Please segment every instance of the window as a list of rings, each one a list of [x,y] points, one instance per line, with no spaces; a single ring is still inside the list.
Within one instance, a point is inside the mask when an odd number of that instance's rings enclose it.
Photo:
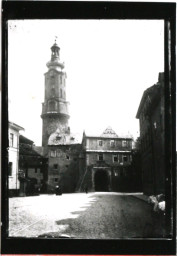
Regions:
[[[128,162],[128,157],[127,156],[123,156],[123,162]]]
[[[60,82],[62,85],[62,76],[60,76]]]
[[[54,71],[52,69],[50,72],[50,76],[53,76],[54,75]]]
[[[127,142],[128,141],[124,140],[122,142],[122,147],[126,147],[127,146]]]
[[[117,155],[113,155],[113,162],[118,162],[118,156]]]
[[[54,181],[57,182],[58,182],[58,178],[54,178]]]
[[[66,159],[69,160],[70,158],[70,156],[68,155],[66,155]]]
[[[103,154],[99,154],[98,156],[98,160],[101,161],[103,161]]]
[[[10,147],[13,147],[14,141],[14,134],[12,133],[10,133],[9,144]]]
[[[56,157],[56,150],[51,150],[51,151],[50,154],[51,152],[51,157]]]
[[[62,89],[60,89],[60,96],[62,99]]]
[[[68,165],[66,165],[66,168],[68,168]]]
[[[113,147],[115,146],[115,141],[113,140],[110,141],[110,146]]]
[[[8,167],[8,175],[11,176],[12,176],[12,162],[9,162]]]
[[[59,168],[58,167],[58,164],[54,164],[53,167],[55,169]]]
[[[36,167],[34,171],[36,174],[38,172]]]
[[[103,141],[101,140],[99,140],[98,143],[99,146],[102,146],[103,145]]]
[[[55,88],[52,88],[51,91],[51,96],[53,96],[54,98],[55,94]]]
[[[48,103],[48,107],[49,111],[55,111],[56,109],[56,102],[54,101],[49,101]]]

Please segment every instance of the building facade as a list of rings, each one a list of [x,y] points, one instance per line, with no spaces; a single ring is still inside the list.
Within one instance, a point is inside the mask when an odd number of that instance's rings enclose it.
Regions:
[[[19,169],[19,131],[24,129],[18,125],[12,122],[9,122],[9,142],[8,161],[8,180],[9,196],[17,196],[19,193],[20,187],[20,183],[18,175]]]
[[[164,113],[164,73],[159,73],[159,78],[157,83],[146,90],[143,94],[138,110],[136,117],[139,119],[140,127],[140,136],[141,154],[143,182],[143,192],[148,195],[165,193],[165,140],[164,142],[165,136]]]
[[[133,176],[132,164],[132,145],[133,139],[127,136],[125,137],[120,137],[113,131],[111,127],[109,127],[99,136],[90,136],[83,133],[82,150],[82,155],[84,156],[85,162],[84,168],[82,169],[82,173],[80,173],[80,181],[78,186],[78,190],[82,191],[86,188],[91,191],[128,191],[128,184],[129,178]]]
[[[20,134],[19,143],[19,169],[20,191],[20,195],[22,196],[29,195],[33,195],[40,192],[46,192],[46,188],[45,185],[47,180],[48,164],[48,158],[43,157],[42,152],[40,146],[40,150],[34,146],[34,142],[25,137],[21,135]]]

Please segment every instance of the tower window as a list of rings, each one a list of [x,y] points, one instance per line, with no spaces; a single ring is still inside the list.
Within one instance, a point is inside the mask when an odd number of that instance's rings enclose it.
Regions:
[[[51,96],[55,96],[55,88],[52,88],[51,91]]]
[[[54,101],[49,101],[48,103],[48,107],[49,111],[55,111],[56,109],[56,102]]]
[[[59,168],[58,167],[58,164],[54,164],[53,167],[55,169]]]
[[[14,134],[12,133],[10,133],[9,144],[10,147],[13,147],[14,143]]]
[[[60,96],[62,99],[63,94],[62,96],[62,89],[60,89]]]
[[[58,178],[54,178],[54,181],[57,182],[58,182]]]

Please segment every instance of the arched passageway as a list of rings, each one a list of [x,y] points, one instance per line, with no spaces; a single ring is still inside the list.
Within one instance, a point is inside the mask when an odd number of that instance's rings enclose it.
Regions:
[[[97,172],[96,170],[95,177],[95,191],[109,191],[108,186],[109,188],[109,180],[108,173],[104,170],[98,170]]]

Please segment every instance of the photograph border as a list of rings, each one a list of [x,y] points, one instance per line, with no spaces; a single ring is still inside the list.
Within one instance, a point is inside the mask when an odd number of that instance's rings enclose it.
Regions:
[[[175,245],[176,247],[176,191],[176,110],[176,58],[175,54],[176,36],[176,3],[149,3],[143,2],[139,3],[127,2],[62,2],[54,1],[50,2],[46,1],[7,1],[2,3],[2,8],[3,12],[2,19],[2,116],[2,153],[1,151],[2,163],[1,169],[2,177],[2,192],[1,209],[2,223],[1,240],[2,246],[1,253],[4,254],[96,254],[141,254],[172,255],[176,254]],[[137,239],[95,240],[56,239],[45,239],[8,238],[8,180],[7,172],[2,171],[8,169],[8,60],[8,29],[7,22],[12,19],[106,19],[163,19],[165,23],[164,33],[165,31],[165,128],[166,176],[166,207],[168,210],[166,216],[166,223],[168,231],[173,235],[167,239]]]

